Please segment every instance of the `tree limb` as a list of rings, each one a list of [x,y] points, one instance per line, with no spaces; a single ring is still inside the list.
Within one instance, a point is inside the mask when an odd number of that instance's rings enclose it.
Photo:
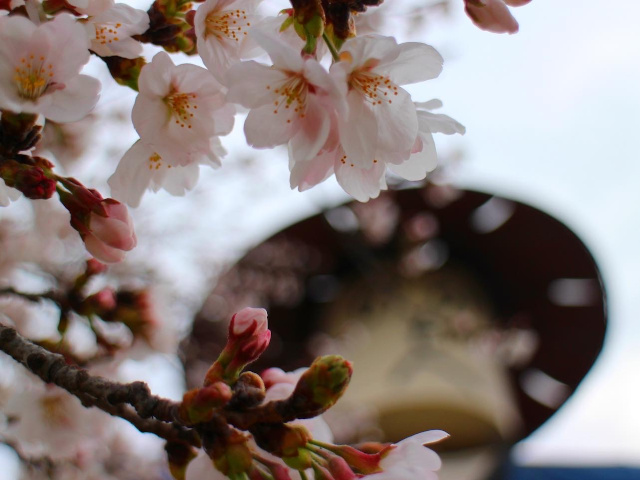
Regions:
[[[180,424],[175,416],[179,403],[152,395],[146,383],[137,381],[127,384],[118,383],[99,376],[92,376],[85,370],[73,365],[67,365],[62,355],[53,353],[33,343],[19,334],[12,328],[0,324],[0,349],[47,383],[52,383],[64,389],[81,400],[86,407],[96,407],[110,414],[127,420],[142,432],[148,432],[170,441],[179,441],[198,447],[200,446],[200,438],[194,430]]]

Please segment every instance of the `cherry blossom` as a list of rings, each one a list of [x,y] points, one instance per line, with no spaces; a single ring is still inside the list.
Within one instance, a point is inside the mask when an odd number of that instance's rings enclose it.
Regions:
[[[369,35],[348,40],[341,50],[341,61],[331,66],[331,73],[343,89],[349,109],[347,115],[338,117],[340,141],[345,153],[344,166],[357,165],[364,171],[379,171],[381,163],[400,163],[410,156],[418,131],[418,123],[416,109],[409,94],[399,86],[436,78],[442,70],[442,58],[433,47],[420,43],[409,43],[399,44],[391,37]]]
[[[243,62],[230,68],[225,82],[229,86],[228,99],[251,109],[245,122],[244,129],[247,141],[251,145],[257,148],[268,148],[287,143],[295,159],[308,160],[316,156],[326,141],[330,131],[330,111],[334,108],[345,110],[341,106],[338,89],[331,77],[317,61],[310,57],[302,58],[297,50],[276,38],[271,37],[255,30],[252,34],[269,55],[273,63],[272,67],[252,61]]]
[[[139,140],[125,153],[113,175],[108,180],[113,197],[118,199],[133,207],[139,206],[142,196],[147,189],[156,192],[162,189],[175,196],[182,196],[196,185],[199,177],[199,165],[207,165],[217,169],[220,165],[219,157],[223,156],[226,152],[220,143],[218,137],[210,137],[210,151],[206,154],[184,152],[182,156],[173,158],[174,162],[168,162],[151,147]]]
[[[107,10],[89,18],[85,26],[91,42],[91,50],[101,56],[117,56],[131,59],[140,56],[142,52],[142,45],[131,36],[145,32],[149,27],[149,19],[147,13],[124,4],[116,4]]]
[[[413,480],[419,478],[425,480],[438,480],[436,472],[441,466],[441,461],[438,455],[432,450],[423,445],[438,442],[450,436],[441,430],[433,430],[420,433],[407,438],[392,446],[389,451],[380,462],[380,466],[383,470],[382,472],[366,476],[366,480]]]
[[[77,121],[86,115],[97,103],[100,84],[95,78],[79,74],[82,67],[89,59],[89,43],[83,28],[70,15],[60,14],[50,21],[37,26],[22,16],[0,17],[0,107],[14,112],[40,113],[49,119],[60,122]]]
[[[467,14],[477,26],[485,30],[497,33],[507,33],[512,34],[517,32],[519,27],[517,22],[510,12],[508,6],[515,7],[525,5],[532,0],[465,0],[465,10]]]
[[[258,0],[207,0],[196,11],[194,22],[198,51],[205,65],[218,80],[223,81],[224,76],[231,65],[240,61],[241,58],[247,58],[256,51],[257,46],[248,35],[248,31],[261,18],[255,13]]]
[[[415,181],[424,179],[437,165],[437,155],[432,133],[456,134],[464,134],[466,128],[447,115],[433,113],[429,110],[440,108],[441,102],[437,100],[432,101],[414,104],[418,126],[417,133],[407,159],[403,160],[400,155],[386,155],[387,162],[381,161],[373,162],[373,166],[350,161],[340,141],[337,117],[332,123],[332,128],[326,144],[317,156],[309,161],[296,161],[290,153],[290,166],[291,172],[290,181],[291,187],[303,191],[323,181],[335,172],[337,180],[344,190],[359,201],[366,201],[379,195],[380,191],[387,188],[385,174],[387,169],[405,179]]]
[[[150,147],[169,165],[186,165],[207,156],[212,163],[219,163],[218,155],[220,151],[212,137],[228,134],[232,130],[234,118],[235,108],[226,102],[222,87],[204,68],[188,64],[174,65],[167,53],[161,52],[154,56],[152,62],[142,69],[139,79],[139,94],[134,105],[132,113],[133,124],[143,142]]]
[[[15,380],[17,387],[12,393],[3,409],[4,414],[15,418],[2,433],[5,438],[18,442],[23,452],[31,457],[36,457],[45,455],[53,459],[69,459],[83,455],[88,455],[98,448],[101,440],[106,433],[108,417],[96,410],[84,408],[78,399],[57,387],[36,383],[38,380],[20,373]]]

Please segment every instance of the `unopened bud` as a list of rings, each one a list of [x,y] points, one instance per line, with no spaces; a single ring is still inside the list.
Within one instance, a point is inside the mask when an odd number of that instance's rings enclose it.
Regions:
[[[351,363],[338,355],[327,355],[316,359],[309,368],[300,378],[289,400],[290,404],[297,413],[297,418],[308,418],[319,415],[334,405],[346,390],[353,371]]]
[[[216,468],[225,475],[231,478],[237,475],[249,472],[253,464],[253,459],[251,450],[249,447],[247,438],[238,431],[232,430],[232,433],[224,439],[224,444],[218,446],[213,454],[213,461]]]
[[[253,372],[243,372],[235,383],[232,388],[233,396],[228,408],[237,409],[245,409],[259,405],[264,400],[266,393],[266,389],[263,381],[261,377]]]
[[[116,308],[117,304],[115,291],[111,288],[105,288],[86,298],[77,312],[86,315],[97,315],[104,319],[106,317]]]
[[[124,58],[117,56],[110,56],[106,57],[101,57],[106,64],[112,77],[121,85],[126,86],[138,92],[138,81],[141,69],[145,66],[146,62],[144,58],[140,57],[132,59]]]
[[[15,188],[24,194],[27,198],[34,199],[47,199],[51,197],[56,190],[56,181],[48,176],[41,166],[28,157],[19,156],[19,157],[28,158],[27,163],[22,163],[11,159],[3,161],[0,167],[0,178],[2,178],[7,186]]]
[[[191,390],[187,392],[183,395],[183,399],[178,410],[178,416],[183,424],[190,425],[206,422],[212,419],[216,410],[226,405],[232,397],[232,393],[230,387],[222,382],[217,382],[212,385]]]
[[[289,457],[298,457],[300,449],[304,449],[312,438],[311,434],[307,428],[301,425],[283,424],[258,424],[251,428],[251,432],[256,442],[262,449],[282,458]]]
[[[234,337],[256,335],[266,331],[268,327],[268,319],[266,310],[262,308],[255,308],[247,307],[233,315],[229,325],[229,336]]]
[[[268,329],[267,312],[263,309],[245,308],[233,316],[230,322],[227,344],[217,359],[206,374],[204,384],[210,384],[220,380],[230,383],[234,383],[244,368],[258,358],[268,347],[272,333]]]
[[[185,480],[186,476],[186,471],[189,464],[197,455],[197,451],[189,445],[184,443],[170,441],[165,444],[165,451],[167,452],[169,468],[171,474],[175,480]]]
[[[95,259],[91,259],[87,260],[85,273],[87,276],[91,276],[103,273],[108,269],[108,267]]]
[[[72,178],[58,178],[69,192],[59,191],[60,200],[71,215],[70,225],[79,232],[87,250],[97,259],[104,263],[115,263],[124,259],[125,252],[134,248],[138,242],[133,227],[133,223],[126,206],[111,198],[103,199],[99,192],[85,187],[79,182]]]

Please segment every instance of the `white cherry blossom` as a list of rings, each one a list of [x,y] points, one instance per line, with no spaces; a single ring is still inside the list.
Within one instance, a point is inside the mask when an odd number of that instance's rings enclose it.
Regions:
[[[147,31],[149,24],[149,18],[146,12],[131,7],[125,4],[116,4],[107,10],[89,18],[85,26],[91,42],[91,50],[101,56],[116,56],[133,59],[141,55],[143,46],[131,36]]]
[[[256,13],[258,0],[207,0],[197,9],[194,20],[194,26],[197,39],[197,49],[205,65],[218,80],[223,81],[224,76],[231,65],[251,56],[257,49],[257,45],[248,35],[249,30],[261,18]]]
[[[335,173],[337,180],[344,190],[359,201],[366,201],[379,195],[380,191],[387,188],[385,176],[387,168],[401,177],[413,181],[424,179],[437,165],[437,155],[432,133],[456,134],[465,134],[465,127],[447,115],[433,113],[429,110],[441,107],[441,102],[437,100],[432,101],[415,104],[418,127],[418,131],[408,158],[403,160],[402,156],[389,154],[374,160],[371,165],[351,161],[340,141],[338,130],[338,120],[334,116],[331,132],[325,145],[316,157],[309,161],[296,161],[290,153],[291,187],[303,191],[321,182]]]
[[[442,69],[442,58],[433,47],[420,43],[409,43],[399,44],[391,37],[370,35],[347,40],[341,51],[341,61],[331,66],[331,73],[341,86],[345,94],[348,107],[348,115],[338,117],[340,140],[346,155],[345,165],[359,165],[362,170],[380,169],[375,164],[384,163],[400,163],[410,156],[418,131],[418,123],[416,109],[409,94],[399,86],[436,78]]]
[[[56,386],[42,384],[38,379],[25,374],[16,378],[16,386],[2,411],[8,416],[15,417],[15,421],[9,424],[7,430],[2,432],[4,437],[17,443],[23,452],[30,457],[47,456],[55,460],[78,458],[80,456],[90,456],[99,446],[107,434],[108,417],[98,410],[84,408],[79,400]]]
[[[232,66],[225,79],[229,89],[227,99],[251,109],[245,122],[244,129],[247,141],[251,145],[257,148],[268,148],[287,143],[294,157],[303,161],[311,159],[316,156],[326,141],[330,131],[330,112],[336,108],[342,111],[338,89],[328,72],[312,57],[301,57],[299,51],[277,39],[256,30],[253,35],[269,55],[273,63],[272,67],[252,61],[244,62]]]
[[[189,164],[206,156],[212,163],[218,163],[219,149],[214,137],[229,133],[233,127],[235,108],[226,102],[222,87],[204,68],[189,64],[174,65],[167,53],[161,52],[155,55],[151,63],[143,67],[138,81],[139,93],[133,108],[132,115],[133,124],[143,142],[150,147],[168,164],[173,166]]]
[[[41,113],[47,118],[59,122],[77,121],[86,115],[96,104],[101,84],[96,79],[79,73],[84,64],[89,60],[89,43],[84,30],[69,14],[59,14],[52,20],[37,26],[22,16],[10,16],[0,17],[0,107],[14,112]]]
[[[163,189],[175,196],[182,196],[196,185],[199,175],[199,165],[208,165],[215,168],[221,166],[218,158],[211,155],[185,154],[185,159],[180,159],[174,164],[168,162],[153,149],[142,141],[138,141],[127,151],[121,160],[115,172],[108,181],[113,197],[122,201],[133,207],[138,206],[145,191],[150,190],[156,192]],[[217,137],[212,137],[210,149],[215,155],[222,156],[226,153]]]
[[[367,480],[438,480],[436,472],[441,466],[441,461],[438,455],[432,450],[423,445],[438,442],[450,436],[445,432],[438,429],[417,434],[398,442],[380,462],[380,466],[383,470],[382,472],[365,476]]]

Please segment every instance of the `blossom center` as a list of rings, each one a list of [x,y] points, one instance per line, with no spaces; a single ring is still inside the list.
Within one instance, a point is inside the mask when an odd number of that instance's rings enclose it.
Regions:
[[[148,166],[149,170],[157,170],[161,168],[162,166],[162,161],[161,156],[156,153],[155,153],[148,158],[149,165]]]
[[[109,22],[104,24],[95,24],[96,36],[96,41],[102,45],[107,45],[120,40],[119,29],[121,29],[122,25],[121,23],[110,24]]]
[[[277,114],[283,110],[292,110],[300,119],[305,117],[307,94],[309,90],[310,86],[304,77],[297,75],[292,75],[277,88],[273,88],[269,85],[265,86],[267,90],[272,90],[275,95],[273,114]],[[290,119],[286,122],[291,123]]]
[[[15,67],[13,79],[17,88],[20,97],[30,100],[34,100],[40,97],[53,83],[53,65],[45,62],[45,57],[41,56],[37,58],[33,55],[29,55],[21,58],[18,66]]]
[[[398,88],[389,78],[372,72],[367,70],[361,70],[352,72],[349,81],[350,87],[357,90],[363,95],[364,99],[373,105],[380,105],[384,103],[393,104],[393,97],[398,96]]]
[[[240,9],[211,13],[205,18],[206,35],[212,35],[220,39],[227,38],[233,41],[239,42],[241,38],[247,35],[247,29],[252,25],[247,20],[247,15],[245,10]]]
[[[183,93],[175,91],[169,94],[164,100],[167,105],[174,120],[174,122],[182,128],[192,128],[191,122],[194,115],[193,111],[198,108],[194,101],[198,96],[194,93]]]

